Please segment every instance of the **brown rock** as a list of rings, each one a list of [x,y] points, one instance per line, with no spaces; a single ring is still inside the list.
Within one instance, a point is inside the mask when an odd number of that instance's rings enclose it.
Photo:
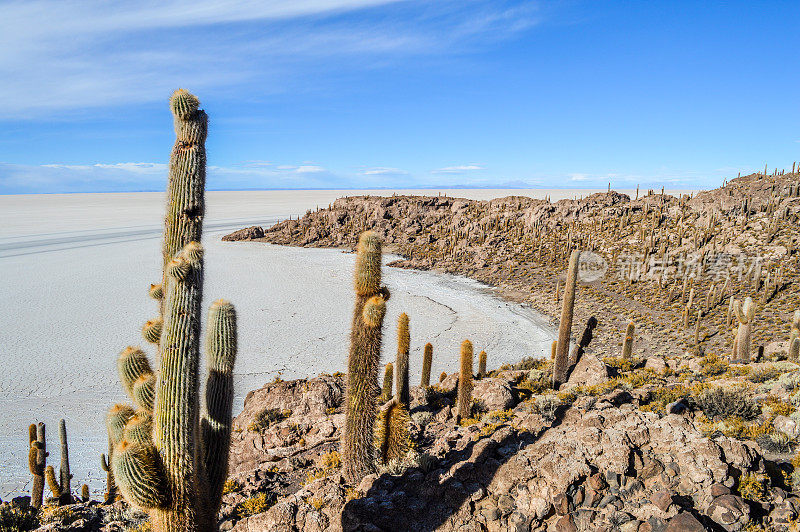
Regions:
[[[568,389],[577,386],[592,386],[606,381],[609,377],[608,368],[598,357],[591,355],[585,354],[580,359],[572,371],[567,382],[561,387]]]
[[[687,512],[681,512],[671,519],[664,530],[664,532],[705,532],[706,528],[691,514]]]
[[[737,532],[742,530],[746,527],[750,520],[750,509],[748,505],[741,497],[731,494],[722,495],[713,500],[706,513],[715,522],[724,528],[727,532]]]
[[[656,492],[651,496],[650,501],[663,512],[666,512],[669,507],[673,501],[672,496],[669,492],[661,490]]]

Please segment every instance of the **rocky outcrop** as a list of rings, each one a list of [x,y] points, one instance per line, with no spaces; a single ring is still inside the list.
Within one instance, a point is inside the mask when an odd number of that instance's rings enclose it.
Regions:
[[[412,389],[412,438],[417,444],[407,461],[365,478],[358,486],[347,485],[336,467],[326,467],[326,456],[338,448],[342,378],[327,376],[309,380],[269,384],[249,396],[244,411],[236,420],[238,432],[232,451],[232,466],[243,488],[225,497],[228,519],[223,527],[239,531],[272,530],[482,530],[587,531],[744,530],[756,513],[775,525],[798,516],[800,498],[773,487],[760,501],[747,501],[737,493],[738,479],[747,474],[767,475],[767,465],[757,444],[721,436],[707,437],[689,409],[682,415],[656,413],[639,409],[639,400],[649,394],[644,390],[614,391],[600,397],[581,396],[572,405],[550,397],[556,406],[547,409],[537,397],[525,400],[523,371],[503,371],[476,382],[476,393],[488,411],[476,422],[456,425],[452,397],[458,374],[452,374],[431,390]],[[280,494],[268,510],[242,519],[232,509],[255,493],[271,490]],[[288,417],[256,435],[248,427],[261,409],[277,406],[293,410]],[[298,427],[293,435],[286,427]]]

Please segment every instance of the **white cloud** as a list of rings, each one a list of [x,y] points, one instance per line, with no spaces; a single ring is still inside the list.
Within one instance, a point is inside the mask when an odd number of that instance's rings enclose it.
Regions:
[[[484,167],[480,165],[476,164],[467,164],[465,165],[460,165],[450,166],[438,169],[433,171],[433,173],[443,173],[445,174],[470,172],[484,169]]]
[[[397,168],[387,167],[373,167],[365,169],[361,173],[364,175],[370,176],[391,175],[407,175],[408,172]]]

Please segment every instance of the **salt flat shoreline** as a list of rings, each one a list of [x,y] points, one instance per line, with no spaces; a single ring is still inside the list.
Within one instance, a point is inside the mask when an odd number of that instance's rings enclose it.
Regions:
[[[105,475],[99,468],[99,454],[107,451],[103,415],[112,403],[126,400],[116,377],[115,356],[127,345],[141,345],[140,326],[155,314],[155,305],[145,294],[150,282],[160,277],[160,217],[153,219],[161,208],[159,195],[153,193],[142,210],[113,200],[87,210],[93,220],[108,220],[91,230],[92,220],[81,219],[79,208],[62,221],[63,209],[30,209],[27,223],[16,215],[18,234],[0,233],[0,275],[5,281],[1,292],[5,301],[0,341],[5,346],[0,375],[0,404],[6,414],[0,420],[0,498],[27,492],[31,476],[27,470],[27,424],[43,420],[48,426],[48,448],[57,449],[57,421],[66,418],[75,486],[86,482],[97,496],[105,489]],[[325,197],[302,198],[291,205],[270,210],[261,202],[242,202],[248,208],[227,210],[216,204],[211,193],[204,242],[207,249],[205,304],[222,296],[236,303],[240,319],[240,354],[235,374],[237,412],[247,393],[279,375],[286,380],[345,370],[352,298],[351,275],[353,255],[340,250],[302,249],[253,243],[222,243],[221,235],[247,221],[281,219]],[[422,346],[429,341],[435,345],[433,372],[452,371],[457,365],[458,345],[466,337],[490,354],[490,367],[547,352],[554,333],[547,319],[527,308],[496,298],[496,292],[473,280],[445,274],[386,268],[384,277],[393,294],[387,317],[383,361],[394,359],[396,315],[404,311],[411,315],[412,345],[411,381],[418,380]],[[136,218],[116,219],[117,212],[141,212]]]

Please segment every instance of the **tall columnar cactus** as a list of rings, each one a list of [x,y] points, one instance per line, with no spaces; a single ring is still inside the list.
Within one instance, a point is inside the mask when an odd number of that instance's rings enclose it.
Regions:
[[[471,410],[471,404],[473,385],[473,346],[469,340],[464,340],[461,345],[460,354],[460,366],[457,396],[457,420],[459,421],[470,418]]]
[[[381,463],[386,464],[395,459],[402,459],[407,453],[410,441],[409,436],[409,428],[410,418],[408,410],[399,402],[397,397],[388,402],[380,409],[377,419],[375,431],[375,447],[378,452],[378,458]]]
[[[751,297],[747,297],[743,304],[737,300],[734,308],[739,324],[735,339],[735,362],[744,363],[750,362],[750,351],[753,321],[755,314],[755,306]]]
[[[478,374],[478,378],[480,379],[486,376],[487,356],[487,352],[483,350],[479,353]]]
[[[113,449],[114,443],[109,435],[109,453],[107,457],[106,454],[101,454],[101,469],[107,474],[107,486],[104,503],[109,504],[113,503],[117,497],[117,492],[116,485],[113,474],[113,470],[111,467],[111,458],[113,455]]]
[[[398,320],[398,348],[395,367],[397,368],[395,375],[397,396],[398,400],[403,407],[408,410],[410,407],[409,370],[410,333],[409,326],[409,316],[405,313],[401,313]]]
[[[214,530],[223,485],[227,474],[227,459],[231,427],[231,408],[233,396],[232,371],[236,354],[236,319],[234,306],[223,300],[214,302],[210,307],[206,344],[207,376],[204,405],[201,413],[199,377],[200,345],[200,321],[203,279],[203,249],[199,242],[202,229],[204,202],[206,116],[195,97],[182,89],[174,93],[170,101],[177,140],[171,156],[163,250],[164,277],[161,285],[152,286],[149,294],[161,302],[162,315],[151,323],[159,323],[160,331],[146,326],[145,336],[159,346],[159,366],[157,374],[152,371],[144,353],[138,347],[123,350],[118,362],[121,383],[138,409],[118,404],[108,413],[107,426],[112,448],[108,462],[116,484],[126,501],[149,512],[151,527],[158,532]]]
[[[393,369],[393,365],[390,361],[385,367],[383,385],[379,402],[381,403],[385,403],[392,399],[393,395],[393,384],[394,376]]]
[[[45,467],[47,454],[46,450],[45,435],[45,424],[41,422],[29,425],[29,454],[28,459],[29,465],[29,469],[33,477],[31,496],[31,507],[38,508],[42,505],[45,480]]]
[[[632,357],[633,343],[634,340],[635,326],[634,322],[630,321],[626,328],[625,337],[623,343],[622,358],[629,359]]]
[[[431,371],[432,365],[433,347],[431,343],[426,343],[424,347],[423,358],[422,372],[421,379],[421,385],[423,388],[429,386],[430,384]]]
[[[61,504],[69,504],[72,502],[71,489],[71,484],[72,474],[70,473],[68,443],[65,420],[61,419],[59,423],[60,455],[59,486],[61,494],[57,495],[53,492],[54,497],[58,497]]]
[[[559,333],[553,369],[553,387],[557,389],[559,385],[565,382],[569,368],[569,348],[573,316],[579,259],[580,251],[574,250],[570,257],[566,281],[564,289],[562,310],[559,328]]]
[[[342,468],[345,478],[352,483],[357,483],[365,476],[375,471],[373,447],[373,437],[376,409],[378,369],[382,336],[382,327],[389,293],[381,284],[381,240],[374,232],[368,231],[361,235],[358,243],[354,276],[356,298],[352,322],[345,404],[345,425],[342,444]]]

